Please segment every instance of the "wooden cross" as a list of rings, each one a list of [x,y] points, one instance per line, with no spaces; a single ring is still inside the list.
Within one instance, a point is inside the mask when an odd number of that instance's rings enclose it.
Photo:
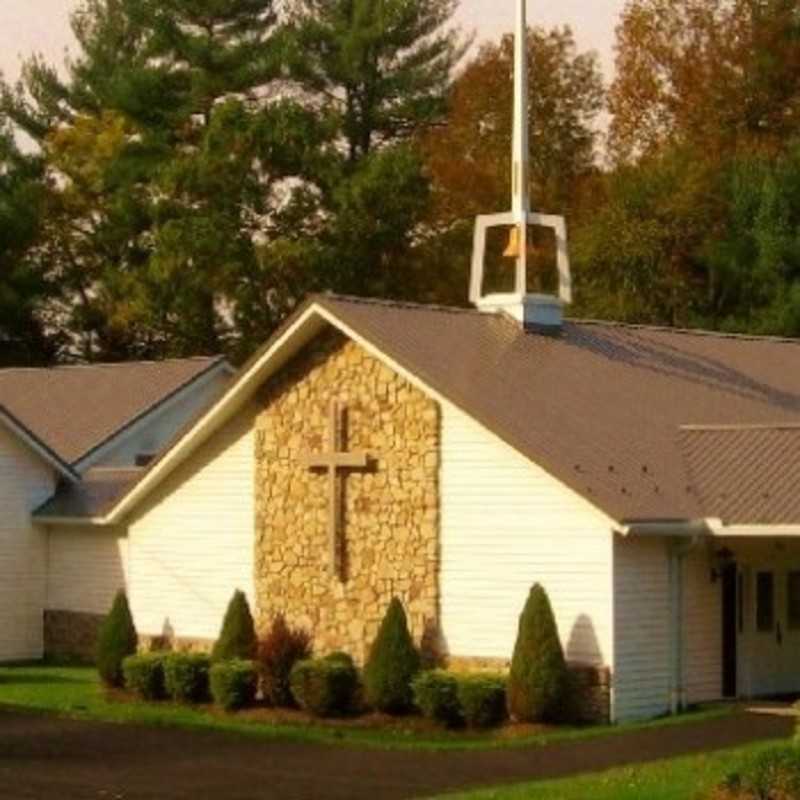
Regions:
[[[328,477],[329,497],[329,534],[332,574],[342,578],[342,539],[341,535],[343,519],[342,510],[342,485],[340,481],[341,474],[347,470],[368,468],[369,459],[365,452],[351,453],[344,451],[342,419],[343,421],[344,409],[334,400],[329,409],[329,444],[326,452],[310,455],[305,458],[305,464],[309,469],[326,471]]]

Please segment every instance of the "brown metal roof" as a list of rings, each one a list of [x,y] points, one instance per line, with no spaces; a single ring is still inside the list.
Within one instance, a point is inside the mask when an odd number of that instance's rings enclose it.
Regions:
[[[244,376],[314,303],[380,351],[617,521],[685,519],[719,515],[704,498],[713,494],[707,483],[711,462],[702,462],[702,471],[695,460],[703,445],[687,444],[682,426],[757,425],[776,427],[800,423],[800,341],[715,334],[598,322],[567,321],[557,337],[526,331],[510,318],[473,311],[318,295],[304,304],[240,373]],[[724,485],[738,488],[752,477],[737,471],[742,454],[757,452],[761,463],[769,458],[769,443],[743,447],[731,439],[718,445],[717,463],[726,473]],[[731,521],[755,522],[774,520],[800,522],[800,504],[790,509],[782,499],[743,502]],[[166,453],[138,476],[142,479],[166,457]],[[220,405],[238,391],[236,379]],[[118,495],[119,501],[137,484],[136,479]],[[185,436],[180,435],[173,446],[181,447]]]
[[[221,363],[223,358],[195,358],[160,362],[138,362],[109,365],[70,366],[47,369],[12,368],[0,370],[0,405],[67,464],[74,464],[120,431],[163,402],[182,388]]]
[[[695,490],[704,516],[719,518],[726,524],[788,524],[800,521],[800,426],[713,427],[682,429],[679,434],[679,442],[691,483]]]
[[[800,341],[734,336],[593,322],[566,322],[559,337],[527,332],[509,318],[477,312],[329,297],[316,300],[348,326],[517,449],[617,520],[694,518],[705,515],[699,498],[688,477],[678,440],[680,425],[800,423]],[[735,453],[720,463],[729,472],[729,486],[739,485]],[[763,518],[786,513],[768,512],[763,504],[754,512]],[[738,519],[751,513],[744,507]],[[800,521],[800,503],[794,520]]]
[[[145,470],[138,468],[93,468],[86,471],[79,483],[60,485],[54,496],[34,512],[36,519],[45,523],[50,519],[66,519],[89,518],[102,516],[131,488],[136,484]]]

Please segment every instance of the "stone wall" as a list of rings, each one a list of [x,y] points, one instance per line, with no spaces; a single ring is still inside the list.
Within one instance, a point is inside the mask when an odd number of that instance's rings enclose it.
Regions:
[[[100,628],[105,618],[104,614],[99,614],[62,610],[45,610],[43,622],[44,638],[44,656],[49,659],[73,661],[92,665],[95,661],[97,640]],[[139,650],[144,651],[166,650],[185,652],[209,652],[213,646],[213,640],[182,637],[174,637],[139,635]]]
[[[258,625],[263,633],[277,612],[283,612],[289,622],[310,631],[318,654],[342,648],[362,662],[392,596],[403,600],[415,640],[424,644],[435,637],[439,618],[439,491],[438,487],[440,418],[437,404],[355,344],[337,333],[321,335],[260,390],[256,429],[256,530],[255,575]],[[343,442],[348,452],[365,451],[369,457],[368,469],[348,471],[339,481],[343,489],[342,576],[332,574],[329,530],[330,502],[327,475],[307,468],[305,458],[329,448],[329,407],[336,400],[345,409]]]
[[[610,722],[611,685],[611,672],[609,668],[575,662],[568,662],[569,680],[569,687],[567,699],[569,706],[565,711],[565,716],[572,722],[579,723],[606,724]],[[507,674],[510,667],[510,659],[470,657],[457,657],[447,659],[447,668],[457,672],[481,672],[488,671]]]
[[[43,624],[45,657],[50,659],[76,661],[86,663],[94,663],[95,653],[98,632],[106,615],[90,613],[60,610],[45,610]]]

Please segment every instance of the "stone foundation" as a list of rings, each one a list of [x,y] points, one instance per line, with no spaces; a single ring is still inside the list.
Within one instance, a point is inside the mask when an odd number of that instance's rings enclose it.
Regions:
[[[568,665],[570,680],[569,698],[571,707],[567,713],[571,722],[591,724],[606,724],[610,722],[611,678],[610,668],[571,662]],[[446,659],[446,666],[452,671],[471,672],[488,671],[506,673],[510,670],[510,659],[455,657]]]
[[[440,418],[437,404],[355,344],[341,335],[332,333],[320,336],[261,389],[256,427],[256,526],[255,575],[258,626],[263,635],[277,612],[284,613],[289,623],[306,629],[313,637],[316,653],[343,649],[362,662],[393,595],[404,603],[412,632],[418,643],[432,638],[439,620],[439,462]],[[343,444],[348,452],[365,452],[369,457],[368,469],[348,471],[342,478],[341,574],[333,574],[330,535],[330,502],[328,476],[307,468],[305,458],[327,450],[330,433],[329,408],[334,400],[344,409]]]
[[[43,622],[45,658],[91,664],[95,662],[98,633],[106,615],[62,610],[45,610]],[[161,635],[139,635],[139,649],[145,651],[210,652],[215,641],[208,639],[196,639],[181,637],[166,638]]]
[[[215,641],[208,639],[181,637],[166,637],[162,635],[139,635],[139,650],[146,652],[175,652],[210,653]]]
[[[45,610],[43,624],[45,657],[56,660],[67,660],[94,664],[97,635],[106,615],[81,612],[58,610]]]
[[[577,723],[595,723],[606,724],[610,722],[611,680],[610,670],[606,667],[599,668],[595,666],[569,663],[571,682],[571,693],[574,703],[572,718]]]

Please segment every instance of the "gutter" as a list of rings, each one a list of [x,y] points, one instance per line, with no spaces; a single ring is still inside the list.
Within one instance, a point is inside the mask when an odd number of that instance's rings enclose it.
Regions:
[[[686,709],[688,697],[685,682],[684,654],[685,650],[684,597],[685,593],[685,562],[688,555],[704,537],[703,533],[686,538],[674,540],[669,547],[670,613],[670,647],[672,658],[670,677],[670,713],[673,715]]]
[[[724,527],[721,520],[713,518],[699,518],[695,519],[657,520],[634,520],[620,524],[614,527],[614,532],[619,534],[626,538],[633,535],[637,536],[650,537],[692,538],[710,535],[719,535],[718,530]]]

